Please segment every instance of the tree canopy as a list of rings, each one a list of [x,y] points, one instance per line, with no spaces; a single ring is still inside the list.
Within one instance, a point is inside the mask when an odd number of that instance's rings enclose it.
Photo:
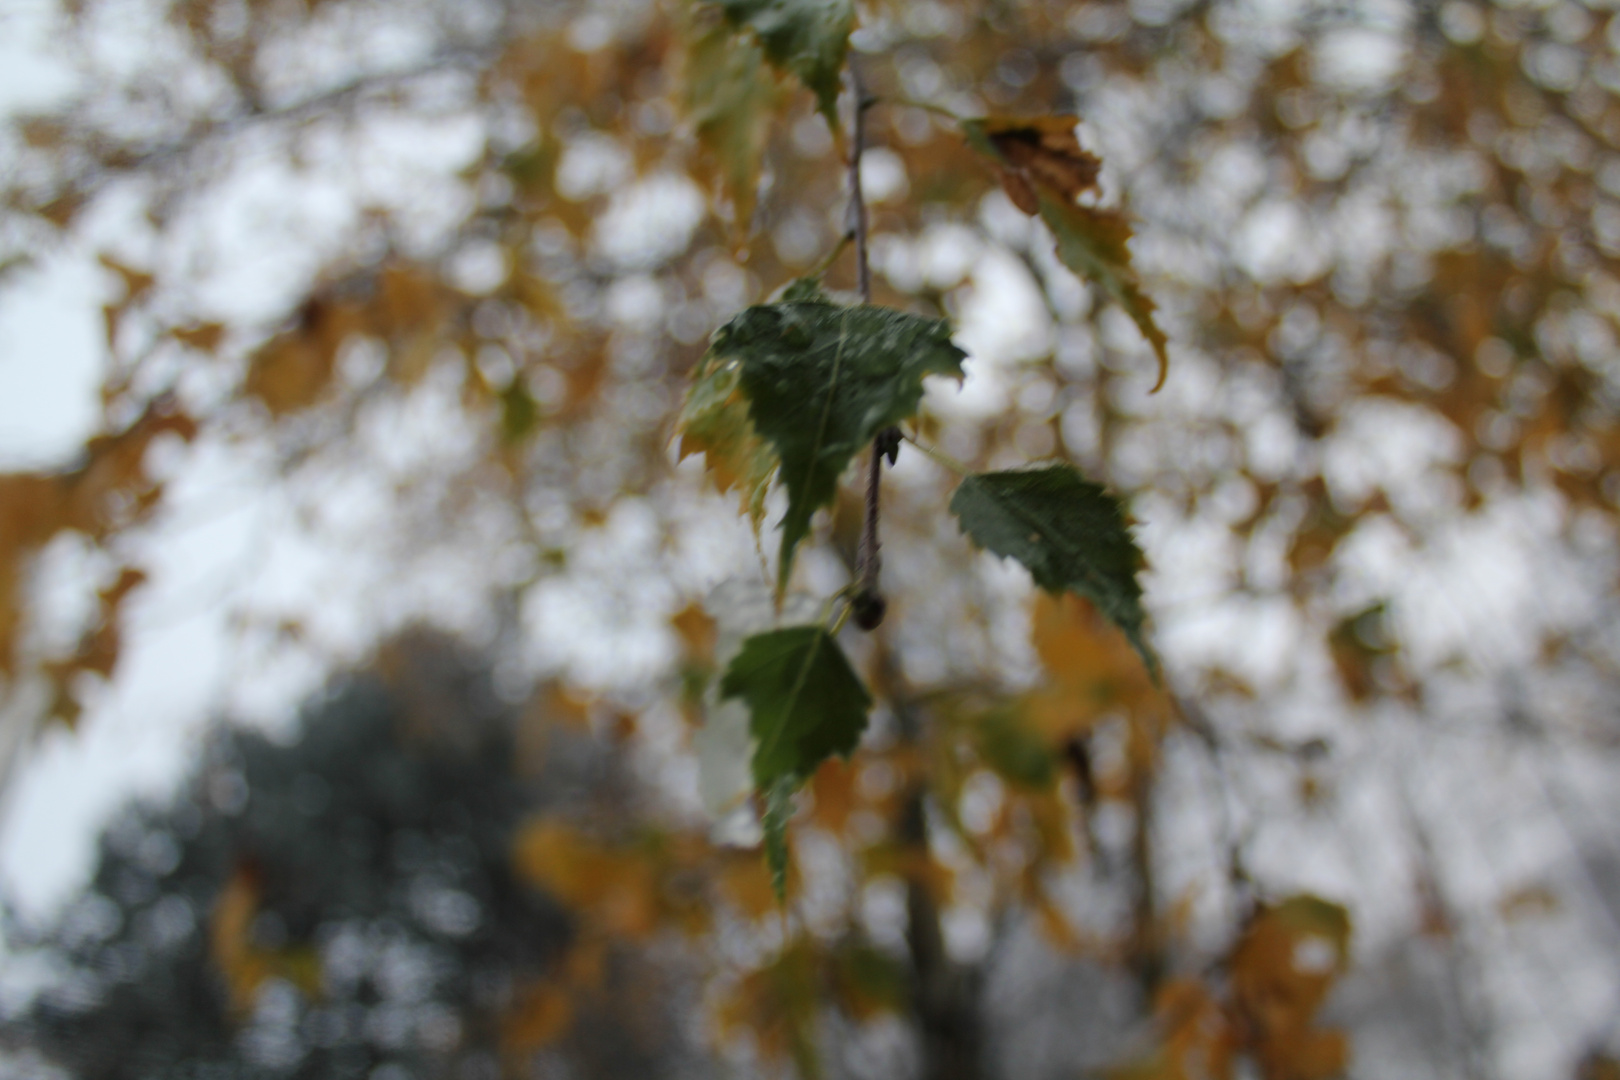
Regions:
[[[572,724],[634,776],[643,834],[511,809],[510,868],[539,899],[583,922],[534,1007],[532,1053],[568,1036],[567,1006],[604,942],[678,942],[704,989],[698,1021],[730,1068],[815,1075],[1231,1077],[1609,1075],[1616,1036],[1614,613],[1620,273],[1620,22],[1583,4],[888,0],[455,0],[66,0],[48,38],[63,91],[5,124],[0,312],[27,305],[54,273],[93,283],[78,313],[99,320],[93,423],[73,455],[0,473],[0,744],[12,769],[41,730],[217,711],[271,722],[399,628],[426,621],[483,649],[520,743]],[[1033,988],[1089,1018],[1022,1029],[1003,1021]],[[329,979],[263,968],[302,995]],[[219,892],[214,920],[261,879]]]

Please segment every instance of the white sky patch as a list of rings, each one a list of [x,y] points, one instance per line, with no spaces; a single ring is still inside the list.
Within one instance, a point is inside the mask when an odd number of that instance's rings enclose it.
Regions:
[[[1386,86],[1405,68],[1407,47],[1403,38],[1387,31],[1365,28],[1343,28],[1324,35],[1315,48],[1313,56],[1313,74],[1325,85],[1343,91],[1374,92]]]
[[[1462,448],[1460,435],[1447,420],[1425,407],[1385,398],[1368,398],[1347,406],[1325,445],[1321,472],[1336,503],[1347,509],[1362,504],[1376,491],[1384,491],[1394,509],[1406,515],[1427,516],[1451,509],[1454,479],[1448,467],[1458,463]]]
[[[46,109],[71,95],[81,83],[77,73],[64,62],[54,43],[65,25],[56,0],[8,0],[0,10],[0,70],[7,74],[0,82],[0,115],[15,115],[20,112]]]
[[[605,257],[619,268],[628,270],[656,268],[685,251],[706,211],[706,201],[702,191],[686,176],[669,173],[655,175],[618,191],[596,223],[595,242]]]
[[[102,376],[102,343],[98,325],[105,273],[81,252],[65,252],[37,267],[21,271],[0,294],[0,467],[17,468],[70,462],[101,425],[97,396]]]
[[[894,151],[881,147],[865,149],[861,156],[860,166],[862,194],[870,203],[879,204],[902,200],[910,189],[903,159]]]
[[[925,384],[927,409],[946,418],[984,418],[1001,412],[1008,406],[1009,378],[1004,366],[1044,355],[1052,346],[1053,325],[1036,281],[1021,261],[1003,249],[987,248],[975,263],[970,284],[958,293],[961,298],[953,341],[969,354],[963,368],[967,376],[959,388],[953,380],[931,379]]]
[[[615,190],[630,178],[633,168],[632,156],[620,141],[608,135],[599,133],[586,133],[574,137],[565,148],[555,170],[554,185],[559,195],[566,199],[579,201],[594,195]]]
[[[538,583],[523,596],[523,618],[538,669],[562,673],[577,685],[597,690],[641,684],[666,668],[676,654],[677,645],[667,622],[680,597],[661,556],[663,536],[653,509],[640,499],[624,499],[616,503],[606,522],[574,546],[567,573]]]
[[[257,78],[272,105],[287,105],[351,82],[363,74],[406,69],[425,60],[439,43],[439,31],[428,18],[413,19],[409,4],[385,5],[350,3],[317,8],[296,31],[274,40],[258,52]]]
[[[1234,242],[1234,255],[1241,267],[1250,275],[1261,281],[1291,280],[1302,281],[1319,275],[1328,261],[1328,253],[1322,245],[1313,240],[1313,232],[1302,209],[1292,201],[1272,198],[1255,206],[1238,226]]]

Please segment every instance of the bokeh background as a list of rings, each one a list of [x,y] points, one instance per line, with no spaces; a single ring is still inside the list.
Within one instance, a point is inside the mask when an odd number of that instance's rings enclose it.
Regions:
[[[908,447],[885,482],[885,628],[845,642],[881,698],[861,751],[817,775],[795,821],[791,904],[775,908],[736,780],[748,752],[711,685],[741,635],[771,622],[773,495],[763,538],[674,436],[684,386],[715,327],[831,255],[845,227],[844,144],[803,89],[738,44],[715,66],[716,9],[654,0],[4,0],[0,7],[0,899],[0,1073],[22,1077],[974,1076],[1605,1078],[1620,1068],[1620,786],[1615,570],[1620,471],[1620,22],[1604,4],[1265,0],[865,3],[850,55],[875,98],[862,167],[878,302],[953,321],[968,378],[928,386],[920,437],[977,468],[1064,457],[1129,502],[1163,681],[1081,605],[1037,596],[1020,568],[970,549],[945,509],[953,476]],[[1134,264],[1172,346],[1163,390],[1149,343],[1102,289],[1069,273],[947,116],[1076,114],[1081,143],[1103,160],[1101,203],[1130,215]],[[848,581],[860,506],[854,483],[800,557],[788,610],[804,614]],[[696,90],[717,70],[741,88],[718,100]],[[826,281],[853,286],[847,252]]]

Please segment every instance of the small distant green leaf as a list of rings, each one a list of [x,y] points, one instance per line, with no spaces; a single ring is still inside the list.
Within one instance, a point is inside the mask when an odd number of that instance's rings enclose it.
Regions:
[[[798,626],[759,634],[746,639],[721,679],[721,699],[741,698],[750,710],[750,731],[756,743],[751,765],[756,789],[768,793],[779,780],[790,779],[796,784],[808,778],[822,762],[834,754],[846,756],[855,748],[866,725],[871,698],[834,638],[821,626]]]
[[[715,334],[712,352],[717,362],[740,364],[740,384],[754,430],[774,447],[789,502],[783,521],[778,593],[786,587],[796,546],[808,532],[812,514],[835,497],[839,477],[855,454],[868,445],[878,432],[913,415],[921,399],[923,377],[931,373],[961,377],[962,350],[951,344],[948,324],[869,304],[843,308],[812,289],[795,287],[788,294],[795,299],[747,308]]]
[[[528,389],[526,381],[519,373],[500,394],[501,418],[500,424],[502,440],[509,444],[520,442],[533,432],[539,421],[539,408]]]
[[[1310,894],[1298,894],[1283,901],[1268,912],[1268,916],[1296,935],[1319,937],[1329,942],[1334,948],[1337,962],[1341,968],[1348,963],[1352,924],[1348,910],[1341,905]]]
[[[838,946],[830,958],[834,985],[842,1003],[857,1020],[884,1013],[901,1013],[908,1005],[911,985],[907,970],[891,956],[871,946],[845,942]]]
[[[1143,635],[1144,616],[1137,574],[1145,559],[1128,530],[1121,504],[1100,485],[1085,480],[1071,465],[1055,464],[1043,468],[971,475],[960,484],[949,506],[963,529],[978,545],[1003,556],[1014,558],[1028,568],[1037,584],[1051,593],[1070,591],[1089,598],[1126,636],[1152,672],[1158,667]]]
[[[742,366],[736,359],[722,360],[710,353],[700,362],[676,425],[681,438],[679,457],[703,452],[709,470],[722,493],[736,487],[757,536],[762,526],[769,483],[779,464],[771,446],[759,437],[749,417],[749,406],[740,389]]]
[[[750,29],[758,39],[768,59],[778,67],[797,76],[816,96],[821,113],[836,128],[836,97],[856,14],[852,0],[717,0],[732,25]]]
[[[962,131],[968,144],[998,165],[1007,195],[1023,212],[1040,216],[1054,236],[1059,259],[1074,273],[1101,286],[1135,323],[1153,348],[1160,367],[1154,390],[1162,386],[1168,372],[1168,339],[1154,320],[1155,303],[1142,290],[1127,244],[1133,234],[1127,218],[1119,212],[1078,206],[1076,199],[1080,194],[1095,190],[1099,161],[1081,149],[1074,133],[1077,116],[1051,116],[1028,119],[994,118],[962,121]]]
[[[976,726],[975,745],[980,757],[1000,776],[1013,784],[1027,789],[1044,790],[1051,786],[1056,776],[1056,759],[1051,749],[1024,724],[1018,714],[1011,710],[996,710],[979,718]]]
[[[738,233],[745,235],[751,222],[763,159],[774,114],[783,92],[776,76],[765,67],[765,55],[757,42],[739,35],[719,20],[695,35],[688,48],[685,81],[685,104],[705,159],[732,201]]]

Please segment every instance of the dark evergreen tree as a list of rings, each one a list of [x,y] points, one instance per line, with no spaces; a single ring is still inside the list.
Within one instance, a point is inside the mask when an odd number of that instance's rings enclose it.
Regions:
[[[497,1076],[520,1064],[502,1043],[514,1001],[554,966],[570,939],[569,915],[513,872],[510,849],[517,826],[548,806],[614,785],[607,753],[589,740],[551,746],[543,769],[520,768],[512,714],[480,674],[437,637],[416,633],[391,645],[378,669],[338,681],[305,710],[296,743],[281,745],[260,733],[230,728],[220,731],[194,778],[166,806],[132,806],[106,831],[92,884],[47,928],[15,932],[13,938],[60,961],[62,975],[2,1027],[9,1047],[32,1050],[86,1080]],[[575,1021],[565,1053],[581,1056],[593,1075],[657,1075],[672,1059],[661,1037],[628,1044],[606,1024]]]

